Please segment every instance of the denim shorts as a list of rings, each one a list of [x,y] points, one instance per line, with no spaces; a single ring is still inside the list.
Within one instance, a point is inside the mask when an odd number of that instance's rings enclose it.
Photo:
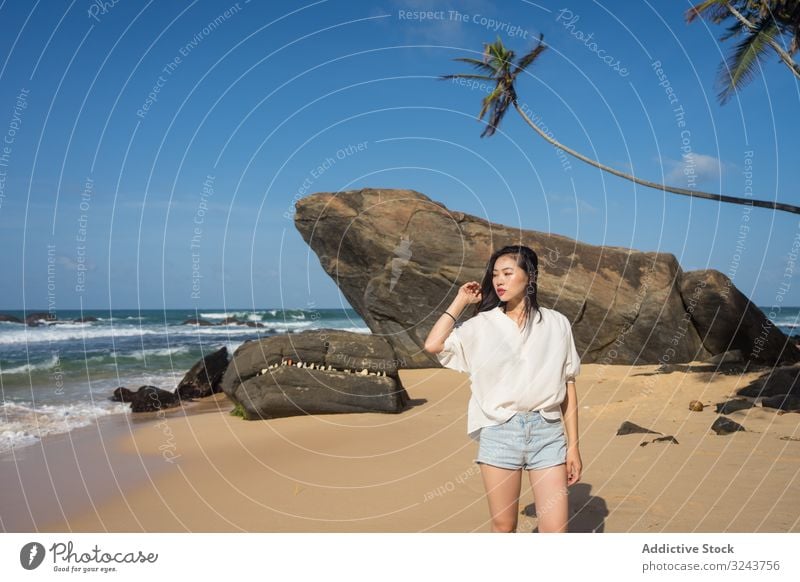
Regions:
[[[540,469],[565,463],[566,459],[567,444],[562,419],[549,420],[540,415],[540,411],[529,411],[527,412],[517,412],[508,420],[501,424],[484,427],[480,430],[478,456],[474,461],[508,469]]]

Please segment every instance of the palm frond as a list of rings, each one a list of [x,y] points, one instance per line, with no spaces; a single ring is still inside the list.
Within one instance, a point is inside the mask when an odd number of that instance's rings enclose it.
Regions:
[[[720,102],[724,104],[738,89],[751,81],[756,74],[757,61],[765,55],[769,47],[769,41],[774,39],[779,33],[777,26],[771,19],[764,19],[755,23],[755,28],[747,33],[746,37],[737,45],[734,51],[720,68],[719,81],[722,88],[718,96]]]
[[[440,80],[445,80],[457,78],[478,79],[490,81],[496,80],[492,77],[484,75],[464,74],[452,74],[450,75],[441,75],[437,78]]]
[[[453,60],[467,63],[472,65],[476,68],[491,73],[495,71],[491,66],[484,62],[478,59],[466,57],[461,57],[453,59]]]
[[[499,99],[502,93],[502,87],[499,83],[493,91],[482,100],[482,106],[477,119],[482,120],[487,111],[493,104],[497,99]]]
[[[520,72],[526,68],[547,48],[543,41],[543,34],[540,34],[537,46],[527,54],[520,59],[512,76],[516,77]]]
[[[725,0],[705,0],[688,9],[685,14],[686,21],[690,23],[698,17],[705,17],[712,22],[718,23],[731,15],[725,4]]]

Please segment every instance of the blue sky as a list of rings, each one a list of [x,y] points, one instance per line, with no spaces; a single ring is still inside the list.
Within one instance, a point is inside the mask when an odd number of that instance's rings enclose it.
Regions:
[[[433,1],[206,2],[26,2],[19,0],[0,4],[0,133],[10,140],[0,167],[0,242],[3,248],[2,309],[75,308],[339,307],[347,304],[286,215],[299,194],[371,187],[413,188],[450,207],[506,225],[560,234],[585,242],[675,254],[684,270],[714,268],[731,276],[738,288],[760,305],[771,305],[782,288],[785,305],[800,305],[800,287],[788,258],[800,229],[797,216],[664,194],[603,173],[573,158],[562,159],[511,110],[495,137],[480,138],[480,88],[434,80],[440,74],[470,71],[452,58],[475,55],[498,35],[520,55],[543,33],[549,48],[518,83],[519,100],[562,142],[605,163],[655,181],[691,188],[681,162],[682,146],[692,151],[696,189],[744,197],[749,170],[753,197],[797,204],[798,83],[771,53],[755,80],[723,107],[716,99],[716,69],[733,44],[718,41],[724,29],[702,21],[686,25],[683,2],[622,2]],[[314,170],[330,157],[337,160],[319,173]],[[337,151],[362,146],[337,159]]]

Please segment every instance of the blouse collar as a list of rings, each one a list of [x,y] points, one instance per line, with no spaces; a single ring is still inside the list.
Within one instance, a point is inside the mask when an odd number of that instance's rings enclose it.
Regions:
[[[519,335],[522,335],[524,331],[524,328],[521,329],[517,323],[503,311],[502,305],[499,305],[492,310],[496,315],[496,317],[501,318],[507,322],[506,324],[511,326]]]

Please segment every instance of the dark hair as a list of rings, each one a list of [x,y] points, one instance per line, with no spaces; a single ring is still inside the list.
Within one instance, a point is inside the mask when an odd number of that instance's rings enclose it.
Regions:
[[[523,245],[510,245],[495,251],[489,259],[481,285],[482,300],[475,305],[473,315],[496,308],[502,302],[495,290],[493,283],[493,272],[497,259],[503,256],[510,255],[514,257],[517,265],[527,273],[529,283],[526,288],[524,299],[525,322],[526,332],[532,320],[533,311],[537,311],[541,322],[542,314],[539,308],[538,297],[538,255],[530,248]],[[506,304],[502,309],[506,311]]]

